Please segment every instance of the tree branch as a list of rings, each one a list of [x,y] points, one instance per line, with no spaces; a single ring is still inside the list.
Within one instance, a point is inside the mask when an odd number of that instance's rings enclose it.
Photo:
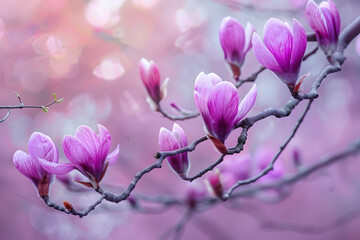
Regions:
[[[287,139],[281,146],[279,150],[270,163],[270,164],[257,175],[248,179],[239,181],[232,186],[224,195],[223,198],[224,200],[228,199],[234,190],[240,186],[252,183],[256,181],[267,174],[269,172],[273,170],[275,162],[291,140],[292,140],[304,119],[306,115],[310,109],[312,102],[313,104],[313,99],[311,99],[308,103],[306,108],[301,116],[298,120],[295,126],[290,135]]]
[[[21,99],[20,95],[15,92],[19,102],[19,105],[10,105],[6,106],[0,105],[0,110],[7,110],[7,113],[5,117],[0,120],[0,123],[5,121],[9,116],[10,114],[10,110],[19,109],[35,109],[33,108],[41,109],[45,112],[48,112],[48,108],[54,104],[63,102],[63,98],[59,99],[57,99],[55,94],[53,94],[54,98],[55,99],[51,102],[45,105],[24,105],[24,104]]]
[[[240,191],[236,192],[231,195],[231,198],[234,198],[242,196],[248,196],[253,194],[259,191],[270,189],[278,188],[278,187],[286,185],[293,184],[302,179],[308,176],[314,172],[318,170],[328,166],[338,161],[360,152],[360,138],[358,138],[348,147],[341,151],[329,156],[325,156],[315,163],[307,167],[302,168],[299,172],[291,176],[285,177],[278,181],[273,182],[265,184],[260,184],[256,186],[251,188],[247,188]]]
[[[165,117],[173,121],[180,120],[185,120],[189,119],[194,118],[200,115],[199,113],[195,111],[193,112],[180,110],[177,106],[175,109],[182,115],[176,116],[177,115],[173,115],[165,111],[159,104],[157,110],[159,112]],[[173,104],[172,106],[174,106]]]
[[[82,211],[76,211],[71,205],[71,209],[68,209],[66,208],[51,202],[48,196],[46,196],[42,197],[46,205],[57,210],[65,213],[79,216],[81,218],[88,215],[91,211],[95,209],[105,198],[105,195],[102,195],[96,202],[88,207],[84,210]]]
[[[191,218],[193,214],[191,209],[187,209],[175,226],[166,231],[159,239],[160,240],[164,240],[168,239],[171,235],[174,235],[174,240],[180,239],[182,233],[185,226],[189,221]]]
[[[356,36],[360,34],[360,16],[358,16],[355,20],[350,23],[341,33],[339,37],[338,50],[339,52],[343,53],[343,52],[348,45]]]

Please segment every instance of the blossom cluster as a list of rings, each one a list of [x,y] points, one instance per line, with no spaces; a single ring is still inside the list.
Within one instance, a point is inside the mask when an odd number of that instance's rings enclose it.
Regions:
[[[63,140],[63,147],[65,155],[70,162],[68,163],[59,163],[59,156],[57,148],[51,138],[42,133],[36,132],[31,135],[28,146],[28,154],[20,150],[16,151],[13,159],[15,167],[24,175],[32,181],[34,185],[38,190],[39,195],[42,197],[49,195],[49,187],[54,175],[63,175],[73,170],[77,170],[87,178],[90,182],[76,181],[89,187],[97,188],[100,182],[103,178],[108,166],[114,164],[118,157],[119,153],[119,146],[111,153],[109,153],[111,145],[111,136],[108,130],[103,126],[99,124],[98,127],[99,135],[90,128],[86,126],[80,126],[76,131],[74,136],[65,136]]]
[[[76,181],[86,186],[97,189],[106,172],[108,166],[114,164],[119,154],[119,145],[110,154],[111,138],[109,131],[103,125],[98,125],[98,134],[87,126],[80,126],[76,131],[74,136],[65,136],[63,140],[63,149],[69,163],[59,163],[59,153],[51,138],[41,133],[35,132],[30,136],[28,153],[18,150],[14,155],[13,161],[15,166],[20,172],[31,180],[41,197],[47,196],[49,192],[49,187],[55,175],[64,175],[73,170],[79,170],[89,181]],[[236,81],[240,81],[241,69],[245,62],[246,55],[252,48],[256,59],[261,65],[275,73],[278,78],[288,87],[292,95],[298,94],[304,77],[299,77],[300,70],[307,44],[307,36],[301,23],[297,19],[292,19],[292,25],[275,18],[271,18],[264,24],[263,41],[251,23],[247,23],[245,30],[235,18],[225,16],[220,25],[219,38],[226,62],[230,67],[233,76]],[[200,72],[194,81],[194,101],[199,113],[203,119],[206,135],[212,142],[216,149],[225,156],[229,152],[224,143],[233,130],[239,127],[239,123],[245,117],[255,104],[257,96],[257,88],[255,83],[244,97],[240,97],[236,86],[229,81],[224,81],[218,74]],[[326,55],[332,54],[336,50],[341,23],[339,14],[334,3],[330,0],[317,5],[313,0],[309,0],[306,6],[306,16],[311,27],[314,31],[319,44]],[[139,66],[139,74],[148,94],[148,101],[154,110],[161,111],[160,103],[166,96],[167,79],[161,83],[160,72],[155,62],[141,58]],[[239,160],[228,160],[224,167],[209,175],[208,180],[210,188],[216,196],[221,196],[224,186],[223,179],[228,187],[236,181],[250,177],[249,159]],[[171,131],[165,128],[160,129],[158,140],[160,151],[173,151],[187,147],[188,143],[185,132],[180,125],[175,123]],[[166,158],[172,170],[181,178],[187,179],[190,168],[190,161],[186,150]],[[252,162],[259,162],[257,170],[262,171],[269,163],[268,158],[265,162],[255,158]],[[282,171],[271,173],[276,177],[282,176]]]
[[[292,27],[287,23],[275,18],[271,18],[264,24],[263,41],[251,23],[247,23],[245,28],[234,18],[225,16],[220,25],[219,38],[226,62],[229,66],[236,81],[240,81],[241,68],[244,63],[246,54],[253,48],[254,55],[258,62],[271,71],[288,87],[292,95],[298,95],[302,81],[309,75],[306,74],[299,78],[300,69],[307,45],[307,36],[303,26],[297,19],[292,19]],[[225,141],[238,124],[254,106],[257,95],[257,89],[255,83],[247,94],[241,99],[234,84],[228,81],[224,81],[215,73],[206,74],[202,72],[195,78],[194,91],[194,98],[196,106],[203,120],[207,136],[213,143],[217,150],[226,155],[228,151],[225,145]],[[340,30],[340,17],[335,5],[331,0],[325,1],[318,6],[313,0],[309,0],[306,7],[306,16],[311,27],[315,32],[318,42],[324,53],[328,54],[336,50],[338,37]],[[152,103],[158,106],[163,98],[164,87],[160,87],[160,76],[158,68],[153,61],[140,60],[140,76],[145,86]],[[174,124],[172,132],[164,128],[159,131],[159,146],[161,151],[171,151],[186,147],[187,141],[184,131],[178,124]],[[181,178],[186,177],[191,166],[186,152],[167,158],[171,167]]]
[[[255,151],[252,155],[248,154],[238,155],[232,155],[226,156],[222,165],[215,169],[215,172],[209,174],[205,180],[206,187],[211,195],[218,197],[222,197],[225,191],[230,188],[238,181],[244,180],[249,178],[258,174],[266,168],[270,163],[274,155],[274,149],[267,146],[262,146]],[[268,182],[275,181],[280,179],[284,177],[286,173],[281,161],[278,161],[275,165],[274,170],[270,172],[258,181]],[[274,193],[280,193],[282,189],[279,189],[279,192]]]

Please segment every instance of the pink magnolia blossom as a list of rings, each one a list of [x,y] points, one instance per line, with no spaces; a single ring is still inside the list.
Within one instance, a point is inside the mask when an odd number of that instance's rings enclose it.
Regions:
[[[313,0],[309,0],[306,6],[306,16],[310,26],[314,30],[319,44],[323,51],[327,54],[331,54],[331,51],[337,47],[338,37],[340,32],[341,22],[340,16],[338,11],[334,3],[330,0],[321,2],[318,6]]]
[[[251,23],[247,23],[245,31],[242,26],[236,19],[229,17],[225,17],[221,23],[219,35],[221,45],[224,52],[225,58],[229,65],[233,73],[234,78],[238,80],[241,73],[241,66],[243,65],[246,54],[251,49],[252,45],[251,38],[255,30]]]
[[[39,158],[45,162],[57,164],[58,163],[59,157],[57,149],[54,144],[50,137],[38,132],[34,132],[31,136],[29,140],[28,146],[29,154],[26,153],[20,150],[16,151],[13,157],[14,164],[18,171],[31,180],[36,188],[37,188],[40,196],[43,197],[48,195],[49,186],[53,178],[53,175],[45,171],[39,163]]]
[[[275,149],[274,149],[267,147],[262,147],[257,150],[254,155],[253,160],[255,166],[254,170],[255,174],[258,174],[265,169],[269,165],[276,153]],[[276,180],[282,178],[285,174],[285,170],[283,165],[282,164],[280,159],[279,159],[275,162],[274,167],[274,169],[258,180],[261,181],[267,181]]]
[[[162,127],[160,130],[159,135],[158,141],[159,145],[161,151],[170,151],[179,149],[187,146],[187,139],[185,134],[182,128],[178,124],[174,123],[171,133],[168,129]],[[190,163],[188,159],[188,154],[186,152],[172,156],[167,157],[170,167],[181,177],[186,177],[190,167]]]
[[[229,155],[225,156],[224,159],[223,163],[219,166],[220,171],[223,175],[226,173],[228,173],[233,176],[233,177],[235,181],[242,180],[249,178],[251,175],[251,167],[252,161],[251,157],[247,154],[239,154]]]
[[[190,208],[192,208],[196,207],[197,203],[201,201],[206,195],[206,192],[202,185],[199,185],[201,184],[194,182],[192,182],[187,184],[185,196],[186,201]]]
[[[166,93],[166,86],[168,81],[166,79],[164,82],[160,87],[160,74],[158,68],[155,63],[151,60],[152,61],[148,61],[144,58],[143,57],[140,61],[139,69],[140,77],[143,83],[144,84],[149,95],[147,100],[151,106],[152,108],[157,109],[157,106],[161,100],[165,97]]]
[[[74,136],[65,136],[63,140],[63,146],[64,152],[70,163],[59,164],[45,161],[39,161],[45,170],[56,175],[63,175],[75,169],[79,171],[91,181],[89,182],[79,182],[87,186],[97,188],[105,173],[108,166],[114,164],[119,154],[119,144],[113,152],[109,154],[111,143],[111,138],[110,134],[106,128],[99,124],[98,126],[99,134],[96,134],[93,130],[86,126],[81,126],[77,128]]]
[[[207,178],[205,180],[205,184],[207,189],[210,194],[216,197],[222,198],[222,197],[224,190],[222,176],[219,170],[220,169],[215,169],[215,171],[212,171],[207,174]]]
[[[264,27],[264,42],[261,41],[257,33],[254,33],[252,40],[255,57],[262,65],[275,73],[283,83],[287,85],[292,93],[298,92],[301,82],[297,83],[302,59],[306,49],[307,40],[305,31],[301,23],[294,19],[292,28],[286,23],[284,23],[277,19],[271,18],[266,23]]]
[[[277,150],[271,147],[262,146],[262,147],[257,149],[254,154],[253,159],[253,174],[256,175],[262,172],[266,168],[267,168],[270,163],[273,159],[276,154]],[[265,175],[256,181],[262,183],[268,183],[278,181],[286,176],[286,170],[284,166],[281,161],[280,157],[274,164],[273,169]],[[283,185],[277,188],[269,189],[260,192],[256,194],[258,198],[264,201],[269,201],[276,200],[280,197],[288,194],[291,189],[291,186]]]
[[[256,85],[254,85],[241,102],[238,92],[234,85],[232,83],[223,81],[219,76],[213,73],[207,74],[201,72],[197,77],[195,83],[194,97],[196,105],[203,119],[207,130],[210,135],[218,140],[222,143],[224,143],[226,139],[239,121],[248,113],[254,104],[256,99],[257,93]]]

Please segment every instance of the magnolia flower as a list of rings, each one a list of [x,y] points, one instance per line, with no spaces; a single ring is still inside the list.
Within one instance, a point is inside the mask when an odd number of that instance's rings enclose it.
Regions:
[[[217,75],[213,73],[205,74],[202,72],[196,77],[194,95],[196,105],[202,117],[211,140],[212,136],[223,144],[228,136],[235,126],[250,110],[254,104],[256,99],[257,93],[256,85],[254,85],[241,102],[238,92],[234,85],[229,82],[222,81],[222,79]]]
[[[276,154],[276,152],[273,148],[264,147],[257,149],[254,154],[253,161],[255,165],[254,171],[256,175],[257,174],[258,174],[266,168],[267,168],[273,159],[273,158]],[[279,160],[274,164],[274,168],[259,180],[260,181],[266,181],[277,180],[281,178],[285,175],[285,171],[284,167],[281,163],[281,160]]]
[[[110,134],[106,128],[99,124],[98,126],[99,134],[96,134],[93,130],[86,126],[81,126],[77,128],[74,136],[65,136],[63,140],[63,146],[64,152],[70,163],[59,164],[40,160],[40,163],[45,170],[56,175],[63,175],[75,169],[80,172],[90,180],[90,182],[86,182],[76,181],[90,187],[97,188],[105,173],[108,166],[114,164],[119,154],[119,144],[113,152],[109,154],[111,143],[111,138]]]
[[[207,189],[210,194],[216,197],[222,198],[222,197],[224,190],[222,180],[222,176],[219,170],[220,169],[215,169],[215,171],[213,171],[209,172],[206,179],[205,180],[205,184]]]
[[[257,175],[261,173],[264,169],[268,167],[271,162],[276,154],[277,151],[278,150],[264,146],[257,149],[254,154],[252,161],[254,165],[253,168],[253,175]],[[286,174],[286,169],[279,158],[273,165],[273,169],[259,179],[258,178],[257,182],[262,183],[268,183],[278,181],[283,178],[284,178]],[[285,196],[289,193],[290,187],[285,185],[281,185],[278,187],[261,191],[255,194],[257,197],[264,201],[271,201],[276,200]]]
[[[179,149],[187,146],[187,139],[185,134],[182,128],[178,124],[174,123],[171,133],[168,129],[162,127],[160,130],[159,135],[158,141],[159,145],[161,151],[170,151]],[[181,177],[186,177],[188,172],[190,168],[190,163],[188,159],[188,156],[186,152],[175,155],[167,157],[170,167]]]
[[[251,49],[252,45],[251,41],[252,35],[255,31],[254,27],[249,23],[247,23],[245,31],[241,24],[235,19],[230,17],[225,17],[221,23],[219,35],[221,45],[224,52],[225,58],[229,65],[233,73],[235,79],[238,80],[241,73],[240,69],[244,62],[245,57],[248,51]]]
[[[301,23],[294,19],[292,28],[286,23],[284,23],[277,19],[271,18],[266,23],[264,27],[264,42],[261,41],[257,33],[254,33],[252,40],[255,57],[262,65],[275,73],[283,83],[287,85],[292,93],[298,93],[302,79],[297,84],[298,76],[303,56],[305,52],[307,41],[306,33]]]
[[[186,187],[185,197],[186,201],[190,208],[194,208],[197,204],[199,202],[205,197],[206,193],[206,192],[202,185],[201,185],[197,182],[188,182],[187,186]]]
[[[152,61],[148,61],[144,58],[143,57],[140,61],[139,69],[140,77],[142,81],[145,86],[148,93],[148,96],[147,100],[152,108],[156,110],[159,103],[166,95],[166,88],[168,80],[167,78],[161,86],[160,85],[160,74],[158,68],[154,62]]]
[[[218,169],[221,175],[221,179],[222,183],[224,189],[228,189],[232,187],[237,181],[248,179],[251,175],[252,165],[252,160],[249,155],[245,154],[242,155],[226,155],[223,162],[219,167]]]
[[[45,162],[54,163],[54,164],[58,163],[59,157],[57,149],[54,144],[50,137],[38,132],[34,132],[31,136],[29,140],[28,146],[29,154],[26,153],[20,150],[16,151],[13,157],[14,164],[18,171],[31,180],[36,188],[37,188],[40,196],[43,197],[48,195],[49,190],[49,186],[53,178],[53,175],[45,171],[39,163],[39,159],[41,159]]]
[[[340,16],[338,11],[334,3],[330,0],[321,2],[319,6],[312,0],[309,0],[306,6],[306,16],[310,26],[314,30],[319,44],[323,51],[327,54],[331,54],[331,51],[337,47],[338,37],[340,32],[341,22]]]
[[[222,174],[228,173],[234,176],[235,181],[242,180],[249,178],[251,174],[251,168],[252,160],[250,156],[246,154],[238,155],[240,154],[237,154],[233,155],[228,155],[224,157],[224,161],[223,162],[219,167],[220,170]]]

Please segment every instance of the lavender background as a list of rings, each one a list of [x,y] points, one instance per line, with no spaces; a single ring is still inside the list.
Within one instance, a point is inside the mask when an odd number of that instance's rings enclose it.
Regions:
[[[45,206],[30,182],[15,169],[12,162],[13,153],[18,149],[27,150],[27,142],[32,132],[39,131],[49,135],[58,147],[61,157],[61,161],[65,161],[61,145],[64,134],[73,134],[79,125],[85,124],[93,128],[99,123],[107,127],[112,136],[112,149],[120,143],[120,156],[118,162],[109,169],[102,186],[120,193],[119,187],[128,185],[135,173],[154,161],[153,154],[158,151],[157,139],[160,126],[171,128],[173,123],[151,110],[145,101],[146,93],[138,74],[138,64],[141,57],[154,60],[159,67],[162,79],[169,76],[168,95],[162,104],[170,111],[169,103],[173,102],[194,111],[193,84],[199,72],[215,72],[225,80],[231,80],[231,75],[225,63],[218,38],[218,29],[222,18],[229,15],[238,19],[243,24],[250,20],[260,34],[267,19],[274,16],[289,23],[294,16],[311,32],[304,17],[304,6],[307,2],[302,0],[244,1],[245,6],[234,0],[127,0],[82,1],[78,0],[6,0],[0,3],[0,105],[18,104],[14,91],[20,94],[25,104],[41,105],[51,101],[53,92],[66,99],[63,103],[52,106],[47,114],[38,109],[13,111],[8,120],[0,124],[0,160],[1,164],[0,185],[0,239],[156,239],[178,221],[184,209],[174,208],[160,215],[146,215],[129,211],[126,202],[118,205],[105,203],[82,220],[56,211]],[[356,156],[319,171],[295,185],[291,195],[281,203],[269,204],[258,198],[239,199],[241,203],[248,204],[244,211],[234,211],[222,204],[196,216],[186,226],[183,239],[360,239],[359,217],[347,224],[319,234],[311,234],[263,229],[254,216],[261,212],[259,219],[318,226],[327,223],[354,211],[359,211],[360,189],[360,156]],[[341,150],[360,134],[360,81],[360,38],[358,37],[345,52],[347,58],[342,71],[328,77],[320,89],[320,97],[313,106],[296,136],[280,158],[287,175],[295,172],[292,160],[293,149],[299,149],[304,164],[310,164],[324,155]],[[268,118],[252,128],[243,154],[253,154],[265,147],[276,150],[286,139],[305,105],[301,102],[289,118],[280,119]],[[183,197],[187,186],[164,164],[163,168],[146,175],[135,191],[148,195],[169,194]],[[250,115],[269,107],[281,107],[289,98],[288,89],[268,70],[257,78],[258,98]],[[56,180],[51,189],[52,200],[60,204],[64,200],[71,202],[76,209],[81,209],[94,201],[99,196],[92,192],[71,193]],[[217,159],[218,154],[208,141],[199,146],[190,156],[192,167],[191,176]],[[310,77],[302,84],[305,93],[327,62],[323,52],[319,51],[302,65],[300,75],[310,72]],[[360,1],[333,1],[338,6],[342,21],[342,28],[359,15]],[[180,122],[190,142],[203,136],[203,124],[200,118]],[[246,58],[242,76],[247,76],[259,68],[251,50]],[[236,145],[237,129],[226,142],[228,147]],[[238,91],[243,95],[250,89],[251,84],[246,84]],[[309,42],[307,50],[311,50],[315,44]]]

